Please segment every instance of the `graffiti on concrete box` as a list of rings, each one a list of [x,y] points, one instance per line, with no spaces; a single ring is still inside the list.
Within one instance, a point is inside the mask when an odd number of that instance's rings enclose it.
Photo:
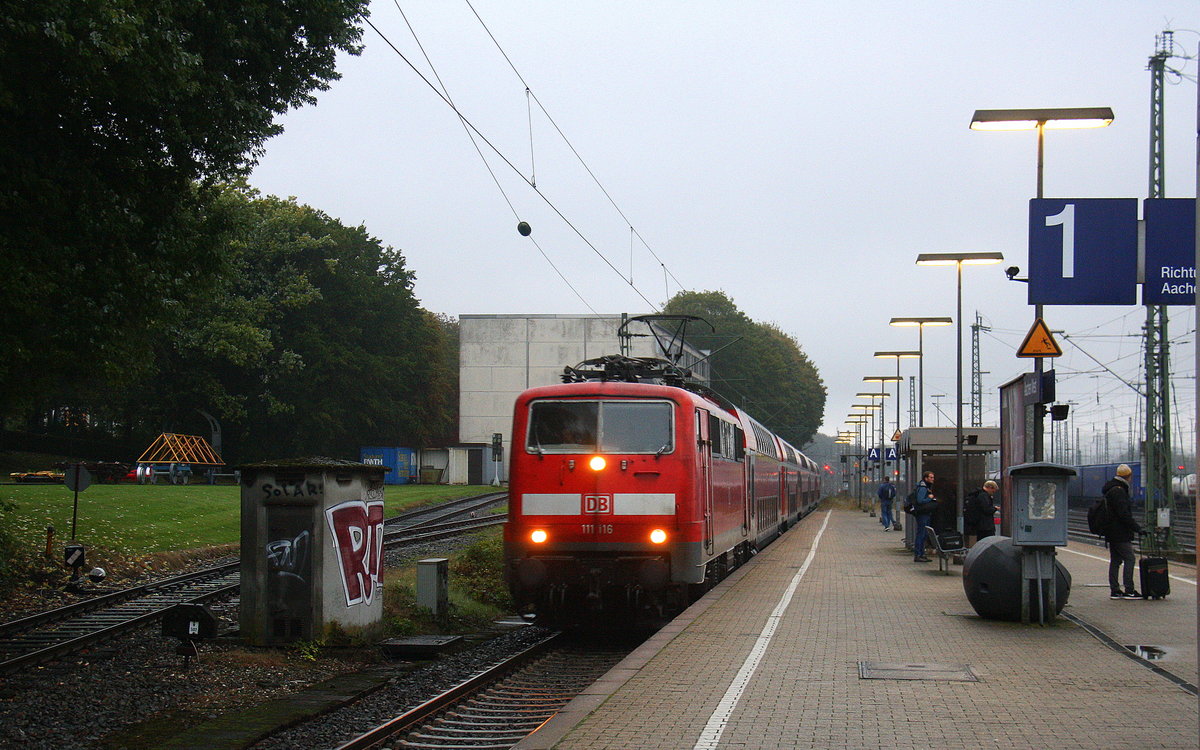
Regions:
[[[383,501],[352,500],[328,508],[325,512],[336,550],[347,606],[362,604],[370,605],[376,594],[382,591],[382,555],[384,512]]]

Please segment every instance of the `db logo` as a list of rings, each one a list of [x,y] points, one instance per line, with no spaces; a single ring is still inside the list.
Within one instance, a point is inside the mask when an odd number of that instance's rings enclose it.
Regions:
[[[583,513],[588,514],[610,514],[613,512],[612,503],[612,495],[608,494],[583,495]]]

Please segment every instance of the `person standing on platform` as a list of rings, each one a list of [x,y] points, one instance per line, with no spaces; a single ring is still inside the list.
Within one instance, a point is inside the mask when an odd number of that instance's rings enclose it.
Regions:
[[[885,477],[877,491],[877,495],[880,501],[880,520],[883,526],[885,532],[892,530],[893,522],[893,502],[896,495],[896,489],[889,478]]]
[[[930,562],[929,558],[925,556],[925,546],[928,526],[933,512],[937,506],[937,501],[933,492],[933,487],[935,476],[934,471],[925,471],[921,480],[916,487],[917,494],[914,506],[914,514],[916,526],[916,533],[914,541],[914,562]]]
[[[968,539],[970,546],[976,541],[995,534],[994,518],[997,509],[995,494],[999,488],[996,482],[988,480],[984,485],[967,496],[964,509],[964,530],[967,535],[976,539]]]
[[[1110,590],[1110,599],[1141,599],[1141,594],[1136,591],[1133,572],[1135,561],[1133,542],[1134,537],[1143,531],[1132,515],[1130,501],[1130,478],[1133,472],[1127,464],[1120,464],[1116,470],[1116,476],[1105,484],[1102,489],[1106,506],[1106,538],[1110,552],[1109,578]],[[1121,565],[1124,565],[1123,577],[1124,589],[1119,586]]]

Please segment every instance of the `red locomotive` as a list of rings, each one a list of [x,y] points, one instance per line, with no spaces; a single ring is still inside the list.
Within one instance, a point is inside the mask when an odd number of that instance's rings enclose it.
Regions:
[[[566,625],[588,621],[654,623],[677,612],[792,525],[819,502],[819,479],[815,462],[707,389],[685,382],[680,371],[665,360],[606,357],[566,369],[565,384],[528,389],[516,400],[512,436],[509,514],[505,529],[506,577],[518,606],[552,625]]]

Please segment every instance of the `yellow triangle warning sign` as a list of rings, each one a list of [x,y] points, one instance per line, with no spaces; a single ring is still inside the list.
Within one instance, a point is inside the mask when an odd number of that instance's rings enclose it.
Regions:
[[[892,442],[897,442],[901,440],[902,434],[900,430],[896,430],[892,437]]]
[[[1062,355],[1062,351],[1048,328],[1042,319],[1038,318],[1034,323],[1017,352],[1017,358],[1032,358],[1057,357]]]

